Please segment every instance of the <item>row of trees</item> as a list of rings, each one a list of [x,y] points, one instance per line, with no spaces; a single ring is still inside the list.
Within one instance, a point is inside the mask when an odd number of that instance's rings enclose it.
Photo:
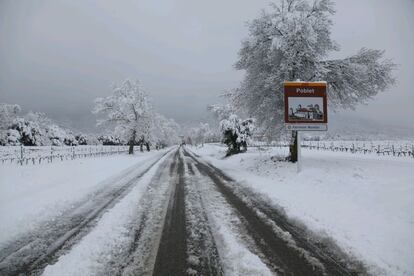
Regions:
[[[25,145],[30,146],[53,145],[57,146],[64,145],[70,145],[85,144],[91,138],[86,135],[81,134],[75,135],[72,131],[57,124],[43,113],[35,112],[30,112],[24,115],[21,114],[21,109],[19,105],[13,104],[0,103],[0,145]]]
[[[235,65],[236,69],[245,71],[245,76],[239,87],[228,93],[228,99],[237,112],[245,114],[255,119],[261,132],[265,135],[275,137],[279,136],[285,132],[283,123],[284,109],[282,86],[284,81],[328,81],[328,104],[332,110],[343,108],[353,108],[360,103],[366,103],[380,92],[384,91],[394,84],[395,80],[392,73],[396,66],[392,61],[384,58],[384,51],[363,48],[355,54],[343,59],[329,59],[330,54],[340,49],[338,44],[331,38],[332,16],[335,12],[334,3],[330,0],[315,0],[311,2],[304,0],[281,0],[276,3],[272,3],[270,11],[262,11],[260,16],[248,24],[249,35],[242,43],[238,60]],[[296,151],[297,143],[292,143],[290,160],[294,163],[297,159]],[[297,132],[292,132],[293,141],[297,142]]]
[[[31,146],[61,146],[65,145],[69,146],[80,145],[125,145],[126,143],[119,135],[109,134],[104,135],[93,134],[75,133],[71,130],[59,125],[43,113],[37,112],[30,112],[26,114],[21,114],[21,109],[19,105],[13,104],[0,103],[0,145],[3,146],[9,145],[14,146],[18,145]]]
[[[105,134],[100,135],[75,133],[69,129],[60,126],[43,113],[35,112],[29,112],[23,116],[19,105],[0,103],[0,145],[6,145],[44,146],[49,145],[58,146],[67,145],[71,146],[76,145],[98,144],[109,145],[130,145],[130,152],[133,153],[133,146],[138,145],[150,151],[150,145],[159,148],[179,142],[179,125],[171,119],[166,118],[153,110],[150,100],[148,96],[137,81],[126,80],[120,84],[114,86],[113,95],[105,98],[99,98],[95,100],[94,113],[103,115],[98,124]]]

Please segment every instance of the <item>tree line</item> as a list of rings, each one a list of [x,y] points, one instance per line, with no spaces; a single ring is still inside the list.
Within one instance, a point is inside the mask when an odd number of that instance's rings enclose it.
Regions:
[[[133,146],[140,146],[141,150],[153,148],[160,148],[180,142],[179,133],[180,127],[174,120],[166,118],[162,115],[154,111],[150,98],[143,88],[138,80],[133,81],[128,79],[113,86],[113,94],[104,98],[97,98],[92,112],[98,116],[97,124],[103,133],[99,134],[89,134],[77,133],[56,123],[45,114],[38,112],[32,112],[22,115],[20,105],[0,103],[0,144],[4,146],[9,145],[40,146],[50,145],[55,146],[98,145],[130,145],[129,153],[133,153]]]

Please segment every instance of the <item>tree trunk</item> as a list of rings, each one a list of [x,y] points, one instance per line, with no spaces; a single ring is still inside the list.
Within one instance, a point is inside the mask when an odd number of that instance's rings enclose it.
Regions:
[[[150,150],[150,146],[148,142],[146,144],[146,148],[149,153]]]
[[[289,161],[293,162],[293,163],[297,162],[298,158],[298,135],[297,131],[292,131],[292,138],[293,142],[289,147],[290,152]]]
[[[133,154],[134,152],[134,147],[136,136],[136,131],[134,130],[132,134],[131,138],[129,142],[129,154]]]

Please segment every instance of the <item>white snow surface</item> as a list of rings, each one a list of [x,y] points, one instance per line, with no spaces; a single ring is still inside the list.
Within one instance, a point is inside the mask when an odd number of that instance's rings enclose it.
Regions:
[[[303,161],[302,171],[298,174],[295,164],[284,162],[273,162],[271,156],[280,156],[288,153],[286,148],[271,148],[260,150],[256,148],[249,148],[248,152],[225,158],[225,147],[207,143],[203,148],[190,148],[235,179],[241,184],[250,187],[260,193],[267,195],[270,201],[284,208],[289,216],[303,222],[314,232],[331,237],[346,251],[364,262],[374,275],[414,275],[414,159],[399,158],[308,150],[302,149]]]
[[[122,247],[127,246],[130,241],[129,236],[129,224],[135,217],[140,207],[139,202],[141,198],[160,165],[168,156],[164,157],[143,176],[128,194],[102,217],[94,229],[89,233],[65,255],[61,256],[55,264],[47,266],[42,275],[57,275],[61,276],[66,275],[100,275],[105,274],[105,266],[111,260],[112,252]]]
[[[32,230],[43,221],[58,217],[63,211],[97,190],[109,185],[113,185],[123,176],[137,166],[144,165],[162,155],[166,150],[138,153],[132,156],[124,155],[82,159],[31,166],[6,165],[0,166],[0,246],[19,234]]]
[[[225,275],[234,276],[241,275],[262,276],[273,275],[272,273],[262,261],[259,257],[249,250],[248,246],[242,237],[243,235],[240,229],[241,222],[231,207],[220,193],[214,188],[214,184],[207,178],[203,177],[196,167],[194,167],[195,174],[200,191],[203,196],[208,218],[211,225],[216,245],[219,251],[220,258],[221,258]]]

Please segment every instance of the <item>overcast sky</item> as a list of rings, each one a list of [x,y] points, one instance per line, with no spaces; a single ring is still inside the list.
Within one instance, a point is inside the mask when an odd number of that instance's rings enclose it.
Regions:
[[[0,102],[17,103],[25,110],[42,111],[58,121],[72,122],[71,125],[84,130],[94,125],[94,117],[90,112],[95,97],[110,95],[111,84],[127,78],[139,78],[153,98],[157,110],[181,123],[202,120],[206,115],[206,105],[221,100],[217,97],[225,90],[237,86],[244,74],[233,69],[240,43],[247,34],[245,22],[256,17],[262,8],[268,8],[269,0],[214,0],[204,1],[182,0],[124,0],[120,1],[92,0],[48,0],[26,1],[0,0]],[[362,47],[385,49],[387,56],[400,65],[397,72],[398,83],[395,87],[379,96],[367,106],[359,107],[350,117],[361,117],[374,119],[385,118],[386,123],[409,125],[414,123],[414,92],[412,88],[414,61],[414,16],[414,0],[338,0],[333,29],[333,37],[341,46],[341,51],[331,57],[344,57],[354,53]]]

